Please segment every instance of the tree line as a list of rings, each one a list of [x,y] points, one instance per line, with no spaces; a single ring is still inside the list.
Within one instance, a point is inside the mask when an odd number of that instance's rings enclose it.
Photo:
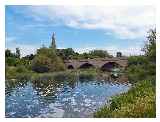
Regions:
[[[11,52],[11,50],[7,49],[5,51],[6,62],[6,66],[7,70],[10,67],[14,67],[22,69],[27,69],[27,70],[41,73],[46,72],[62,71],[66,69],[65,65],[64,64],[64,60],[75,59],[92,59],[97,58],[114,57],[107,52],[108,51],[102,50],[94,50],[87,52],[82,53],[82,54],[75,52],[72,48],[62,49],[56,49],[52,47],[48,47],[42,46],[41,48],[37,49],[36,54],[32,54],[21,57],[20,49],[18,48],[17,47],[15,53]],[[155,61],[156,53],[156,40],[155,42],[156,37],[156,33],[155,29],[151,29],[149,32],[147,39],[148,42],[147,42],[142,50],[146,53],[142,56],[130,56],[128,57],[129,63],[129,67],[127,71],[128,71],[130,77],[135,77],[134,75],[140,74],[139,78],[140,76],[142,79],[145,75],[146,77],[145,72],[150,72],[151,74],[155,74],[155,65],[156,59]],[[121,52],[117,52],[117,57],[122,57],[122,53]],[[151,70],[145,70],[149,68]],[[153,70],[152,72],[150,71]]]
[[[104,50],[94,50],[80,54],[76,52],[71,48],[63,49],[55,49],[52,47],[48,47],[42,46],[41,48],[37,49],[36,54],[32,54],[21,57],[20,50],[19,48],[16,48],[16,52],[14,53],[10,51],[12,50],[6,49],[5,51],[6,63],[6,67],[23,67],[29,70],[30,70],[41,73],[46,72],[62,71],[65,70],[64,60],[77,59],[92,59],[97,58],[114,57],[111,55],[106,51]],[[120,51],[119,53],[118,51],[117,56],[121,57],[122,55]]]

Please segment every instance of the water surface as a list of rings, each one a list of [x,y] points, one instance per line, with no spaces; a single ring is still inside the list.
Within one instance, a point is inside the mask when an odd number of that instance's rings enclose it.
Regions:
[[[70,83],[63,81],[65,82],[55,83],[57,84],[51,83],[43,85],[36,84],[30,81],[16,85],[15,86],[10,88],[6,88],[6,117],[93,117],[93,112],[94,112],[108,102],[108,101],[111,97],[112,96],[128,91],[131,85],[128,83],[123,83],[113,82],[101,80],[90,80],[85,79],[81,80],[77,80],[76,82]]]

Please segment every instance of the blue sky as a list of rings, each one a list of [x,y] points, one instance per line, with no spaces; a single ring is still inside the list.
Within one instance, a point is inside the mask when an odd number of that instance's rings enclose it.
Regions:
[[[155,9],[151,6],[117,6],[68,6],[6,6],[6,47],[14,51],[16,47],[19,47],[23,56],[31,53],[35,53],[36,49],[40,47],[44,44],[45,46],[49,46],[51,42],[51,37],[53,32],[57,33],[56,34],[56,40],[57,48],[67,48],[71,47],[76,51],[81,53],[96,49],[108,50],[109,53],[115,55],[116,51],[121,51],[125,55],[131,55],[142,54],[141,49],[145,43],[147,32],[150,28],[155,28]]]

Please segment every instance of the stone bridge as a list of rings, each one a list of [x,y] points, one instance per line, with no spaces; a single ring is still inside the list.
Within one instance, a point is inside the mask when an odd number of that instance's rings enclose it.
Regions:
[[[75,60],[65,60],[64,62],[67,68],[70,69],[86,68],[94,67],[95,68],[99,68],[103,70],[108,70],[115,67],[121,68],[125,69],[127,67],[128,63],[128,62],[127,58],[123,57],[115,57],[111,58],[103,58],[91,59]]]

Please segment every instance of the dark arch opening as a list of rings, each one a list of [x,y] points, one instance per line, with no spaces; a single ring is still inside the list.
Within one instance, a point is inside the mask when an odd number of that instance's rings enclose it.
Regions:
[[[118,63],[114,62],[107,62],[109,63],[105,63],[101,68],[101,70],[106,71],[110,71],[114,68],[119,68],[120,66]]]
[[[75,68],[71,65],[70,65],[66,68],[70,69],[74,69]]]
[[[91,64],[89,63],[85,63],[83,64],[78,68],[88,69],[86,68],[93,68],[95,67]]]

